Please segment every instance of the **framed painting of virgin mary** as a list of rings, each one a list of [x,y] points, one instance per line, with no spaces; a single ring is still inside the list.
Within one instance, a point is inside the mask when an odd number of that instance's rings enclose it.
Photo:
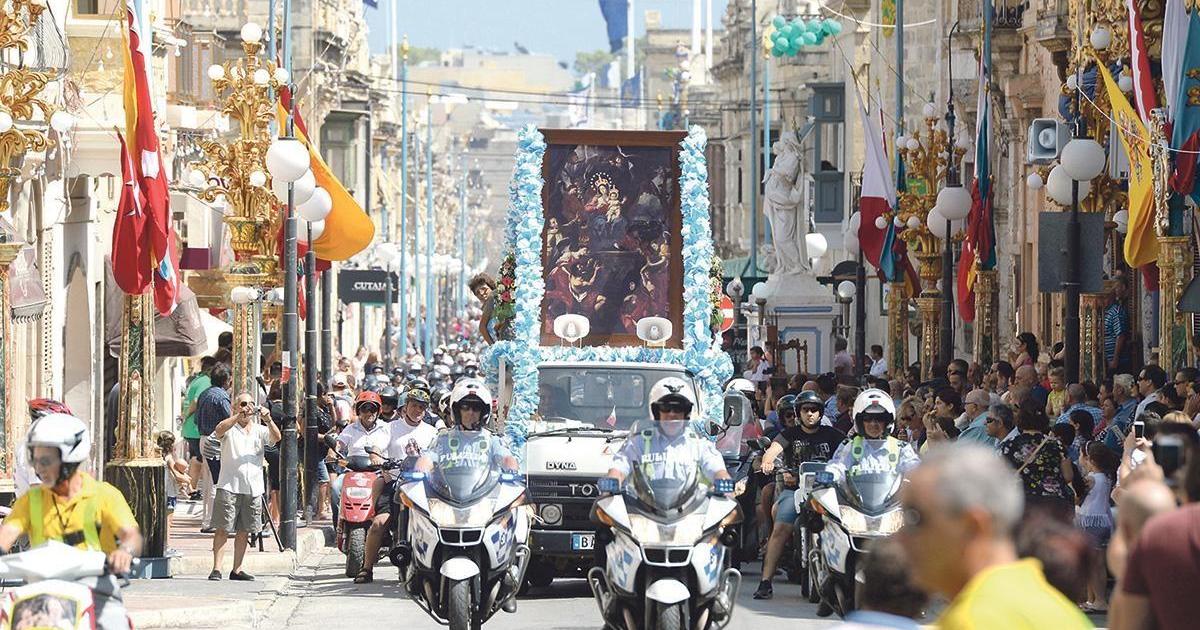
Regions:
[[[636,322],[645,317],[663,317],[673,322],[673,334],[667,346],[682,347],[682,296],[683,276],[678,151],[685,132],[661,132],[542,129],[547,146],[543,160],[544,184],[542,194],[544,221],[542,245],[543,276],[546,284],[542,307],[542,344],[556,345],[552,322],[558,316],[569,313],[587,316],[591,332],[583,341],[584,345],[637,345]]]

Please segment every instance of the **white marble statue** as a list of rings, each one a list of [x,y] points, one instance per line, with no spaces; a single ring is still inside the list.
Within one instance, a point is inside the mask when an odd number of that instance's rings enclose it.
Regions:
[[[798,177],[801,164],[801,148],[795,132],[788,132],[772,145],[772,152],[775,156],[774,163],[764,177],[765,190],[763,208],[771,226],[774,256],[773,274],[790,275],[810,273],[812,269],[805,238],[809,221],[808,210],[802,203],[802,183]]]

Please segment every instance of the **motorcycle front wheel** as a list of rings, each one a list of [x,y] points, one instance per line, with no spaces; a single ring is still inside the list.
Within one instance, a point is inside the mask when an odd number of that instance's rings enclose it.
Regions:
[[[675,603],[671,605],[657,604],[656,619],[656,630],[684,630],[683,622],[684,618],[684,608],[686,602]]]
[[[356,577],[362,569],[364,563],[365,553],[365,542],[368,526],[352,526],[345,532],[346,538],[346,576],[352,578]]]
[[[447,615],[450,630],[472,630],[479,627],[475,623],[474,606],[472,600],[470,579],[459,581],[451,581],[448,586],[448,598]]]

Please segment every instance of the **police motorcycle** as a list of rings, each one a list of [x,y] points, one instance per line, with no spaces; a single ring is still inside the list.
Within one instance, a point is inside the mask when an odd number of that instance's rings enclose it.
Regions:
[[[408,543],[412,559],[402,566],[402,578],[406,591],[423,610],[438,622],[456,630],[477,629],[497,611],[516,612],[515,598],[530,559],[528,546],[529,512],[523,505],[526,490],[523,476],[507,469],[516,465],[499,438],[481,427],[490,409],[490,394],[477,383],[469,382],[454,391],[452,409],[458,421],[455,427],[441,432],[413,471],[402,475],[396,498],[406,508]],[[463,405],[479,410],[476,424],[462,424]]]
[[[842,617],[855,610],[856,585],[864,580],[860,566],[873,540],[889,537],[899,531],[903,523],[903,513],[899,497],[904,472],[918,461],[910,446],[891,435],[895,419],[895,408],[890,396],[877,389],[867,389],[855,401],[853,413],[857,435],[842,445],[823,471],[813,468],[813,485],[808,496],[811,506],[822,515],[817,547],[810,553],[811,570],[810,575],[822,603],[817,615],[824,616],[836,611]],[[874,465],[868,465],[869,452],[873,454]],[[842,475],[835,474],[835,466]]]
[[[731,619],[742,575],[731,566],[731,547],[735,545],[741,514],[736,501],[729,497],[734,488],[733,479],[717,479],[711,484],[700,479],[705,449],[713,449],[708,440],[694,431],[687,420],[672,422],[645,422],[631,431],[621,453],[630,452],[629,473],[622,483],[612,475],[599,480],[600,492],[609,494],[593,504],[592,519],[608,528],[596,541],[605,545],[598,556],[603,565],[592,568],[587,578],[608,628],[630,630],[669,630],[723,628]],[[662,399],[651,393],[652,407]],[[614,471],[619,464],[620,454],[614,461]]]
[[[748,432],[756,421],[751,401],[740,386],[743,381],[752,392],[753,386],[745,379],[734,379],[726,389],[722,424],[710,423],[707,432],[716,439],[716,446],[725,461],[726,469],[734,483],[734,496],[744,517],[737,527],[737,543],[731,550],[731,563],[734,568],[739,568],[741,563],[757,559],[758,545],[757,521],[754,517],[757,492],[752,476],[765,447],[757,437],[746,439]]]

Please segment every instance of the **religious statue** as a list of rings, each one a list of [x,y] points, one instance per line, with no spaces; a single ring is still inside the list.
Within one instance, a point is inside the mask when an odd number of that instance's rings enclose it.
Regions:
[[[802,181],[798,181],[801,162],[801,147],[796,133],[788,132],[772,145],[772,153],[776,156],[773,164],[764,177],[765,190],[763,209],[771,225],[774,255],[774,266],[771,273],[784,275],[808,273],[812,270],[811,261],[808,255],[805,238],[809,221],[808,209],[802,205]]]

